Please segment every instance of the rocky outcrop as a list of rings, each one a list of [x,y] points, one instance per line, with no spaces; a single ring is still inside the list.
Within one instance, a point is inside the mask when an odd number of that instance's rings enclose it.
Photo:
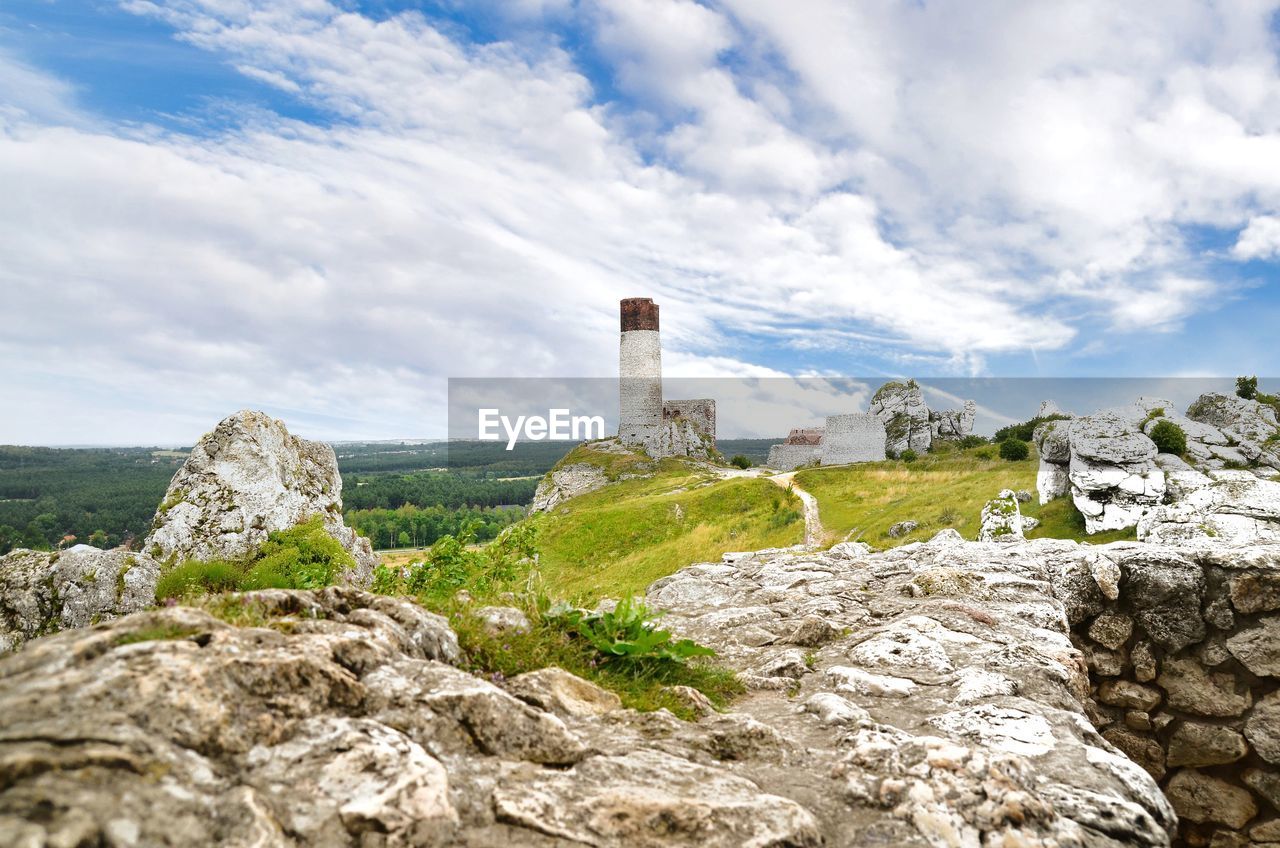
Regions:
[[[288,529],[314,516],[321,516],[326,529],[355,557],[357,567],[343,578],[357,585],[367,585],[377,561],[367,541],[345,526],[342,516],[341,481],[334,452],[327,444],[305,440],[290,434],[283,423],[260,412],[242,411],[225,419],[199,441],[170,484],[143,549],[161,562],[169,563],[187,559],[245,559],[253,554],[272,531]]]
[[[888,455],[896,457],[909,448],[919,454],[927,452],[931,444],[932,430],[929,411],[920,388],[913,379],[906,382],[890,382],[883,385],[876,391],[871,402],[870,413],[880,419],[884,425],[886,433],[885,451]]]
[[[149,556],[120,549],[107,551],[86,545],[78,545],[64,551],[48,552],[17,550],[0,558],[0,654],[18,647],[26,640],[62,629],[81,627],[144,609],[155,603],[155,588],[161,567]]]
[[[1166,544],[1244,544],[1260,542],[1280,542],[1280,482],[1260,479],[1250,472],[1233,470],[1211,470],[1206,474],[1198,472],[1176,457],[1161,455],[1160,462],[1170,483],[1170,491],[1174,496],[1171,503],[1158,506],[1143,516],[1138,525],[1138,538],[1144,541]]]
[[[255,626],[235,627],[194,608],[166,608],[40,639],[0,661],[0,760],[8,777],[0,786],[0,842],[7,844],[122,844],[666,846],[1068,846],[1167,845],[1175,820],[1152,778],[1094,730],[1080,704],[1092,689],[1067,627],[1112,583],[1106,568],[1089,569],[1091,548],[1061,541],[976,545],[947,530],[932,541],[878,554],[851,542],[825,552],[777,551],[730,555],[730,562],[695,565],[652,585],[647,601],[666,612],[664,626],[716,648],[754,692],[727,713],[706,712],[696,723],[623,709],[616,698],[563,671],[546,669],[496,683],[459,670],[460,650],[447,622],[411,603],[339,587],[314,592],[266,591],[218,605],[223,614]]]
[[[1090,689],[1080,654],[1070,643],[1066,605],[1053,596],[1065,562],[1085,561],[1089,547],[1049,540],[1008,544],[966,543],[952,530],[933,539],[873,555],[864,545],[845,542],[826,553],[768,552],[688,568],[651,586],[648,601],[668,611],[663,625],[717,648],[756,692],[734,708],[804,748],[784,755],[787,766],[747,768],[770,781],[763,787],[800,800],[813,812],[829,845],[1089,845],[1167,845],[1176,820],[1153,780],[1095,731],[1079,705]]]
[[[609,482],[605,473],[600,467],[589,463],[575,463],[552,470],[539,482],[530,508],[531,512],[549,512],[562,503],[572,498],[601,488]]]
[[[1208,393],[1201,396],[1188,407],[1185,419],[1175,419],[1188,433],[1188,453],[1204,468],[1244,467],[1249,466],[1262,470],[1269,476],[1280,470],[1280,427],[1275,409],[1257,401],[1216,393]]]
[[[1141,423],[1148,414],[1140,402],[1133,407],[1109,410],[1068,421],[1052,421],[1041,424],[1034,434],[1041,458],[1037,481],[1041,504],[1068,493],[1085,518],[1088,533],[1133,527],[1146,512],[1162,502],[1165,492],[1164,472],[1155,462],[1157,451],[1155,444],[1141,431]]]
[[[0,844],[365,845],[818,846],[820,824],[801,802],[769,793],[742,772],[782,767],[798,748],[744,715],[715,715],[698,724],[622,709],[616,697],[564,672],[545,670],[511,679],[507,689],[457,669],[458,644],[446,621],[406,602],[339,587],[314,593],[274,591],[241,596],[239,605],[265,626],[237,628],[194,608],[168,608],[46,638],[0,661],[0,756],[7,778],[0,786]]]
[[[960,410],[952,410],[930,411],[929,416],[932,439],[951,440],[957,440],[972,434],[973,427],[976,417],[976,402],[967,399]]]

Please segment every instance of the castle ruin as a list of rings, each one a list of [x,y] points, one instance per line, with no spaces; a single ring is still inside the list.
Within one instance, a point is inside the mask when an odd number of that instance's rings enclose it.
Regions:
[[[684,456],[711,460],[716,454],[716,417],[715,400],[706,398],[664,401],[663,396],[660,335],[659,330],[659,306],[649,298],[630,298],[620,301],[619,408],[619,437],[622,444],[641,447],[653,457]]]

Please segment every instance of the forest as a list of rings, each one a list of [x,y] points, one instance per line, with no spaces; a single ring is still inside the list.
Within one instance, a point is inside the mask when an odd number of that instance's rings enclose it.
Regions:
[[[480,542],[492,538],[500,529],[522,517],[540,479],[571,447],[563,442],[524,442],[510,452],[494,442],[402,442],[335,443],[343,485],[344,508],[348,523],[370,538],[376,548],[426,545],[445,534],[456,534],[470,521]],[[145,536],[171,478],[190,450],[149,447],[76,449],[0,446],[0,555],[18,547],[48,549],[82,543],[111,548]],[[741,454],[762,463],[773,439],[721,440],[720,447],[726,456]]]

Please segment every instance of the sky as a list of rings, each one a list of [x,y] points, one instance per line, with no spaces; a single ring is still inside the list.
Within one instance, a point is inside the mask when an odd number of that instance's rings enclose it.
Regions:
[[[0,8],[0,444],[189,444],[237,408],[264,408],[304,435],[341,440],[443,435],[448,378],[613,377],[617,367],[618,299],[646,295],[661,303],[665,371],[675,377],[768,378],[1203,377],[1280,371],[1280,2],[867,2],[840,0],[443,0],[7,0]]]

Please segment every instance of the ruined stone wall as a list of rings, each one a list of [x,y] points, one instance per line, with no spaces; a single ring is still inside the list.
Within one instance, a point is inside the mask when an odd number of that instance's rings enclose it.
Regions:
[[[665,421],[675,418],[682,418],[689,422],[693,427],[714,440],[716,435],[716,405],[714,399],[704,398],[700,399],[678,400],[665,401],[663,405],[663,417]]]
[[[821,450],[820,446],[797,444],[779,444],[770,446],[767,462],[768,467],[777,469],[781,471],[789,471],[801,466],[812,464],[820,458]]]
[[[883,422],[875,414],[848,414],[827,417],[821,449],[821,462],[825,465],[831,465],[884,460],[886,456],[886,430]]]
[[[1280,844],[1280,548],[1261,546],[1243,554],[1212,548],[1153,553],[1136,544],[1123,557],[1095,554],[1090,567],[1102,590],[1081,598],[1069,611],[1075,642],[1085,655],[1092,684],[1091,717],[1106,738],[1156,778],[1180,817],[1178,845],[1235,848]]]

